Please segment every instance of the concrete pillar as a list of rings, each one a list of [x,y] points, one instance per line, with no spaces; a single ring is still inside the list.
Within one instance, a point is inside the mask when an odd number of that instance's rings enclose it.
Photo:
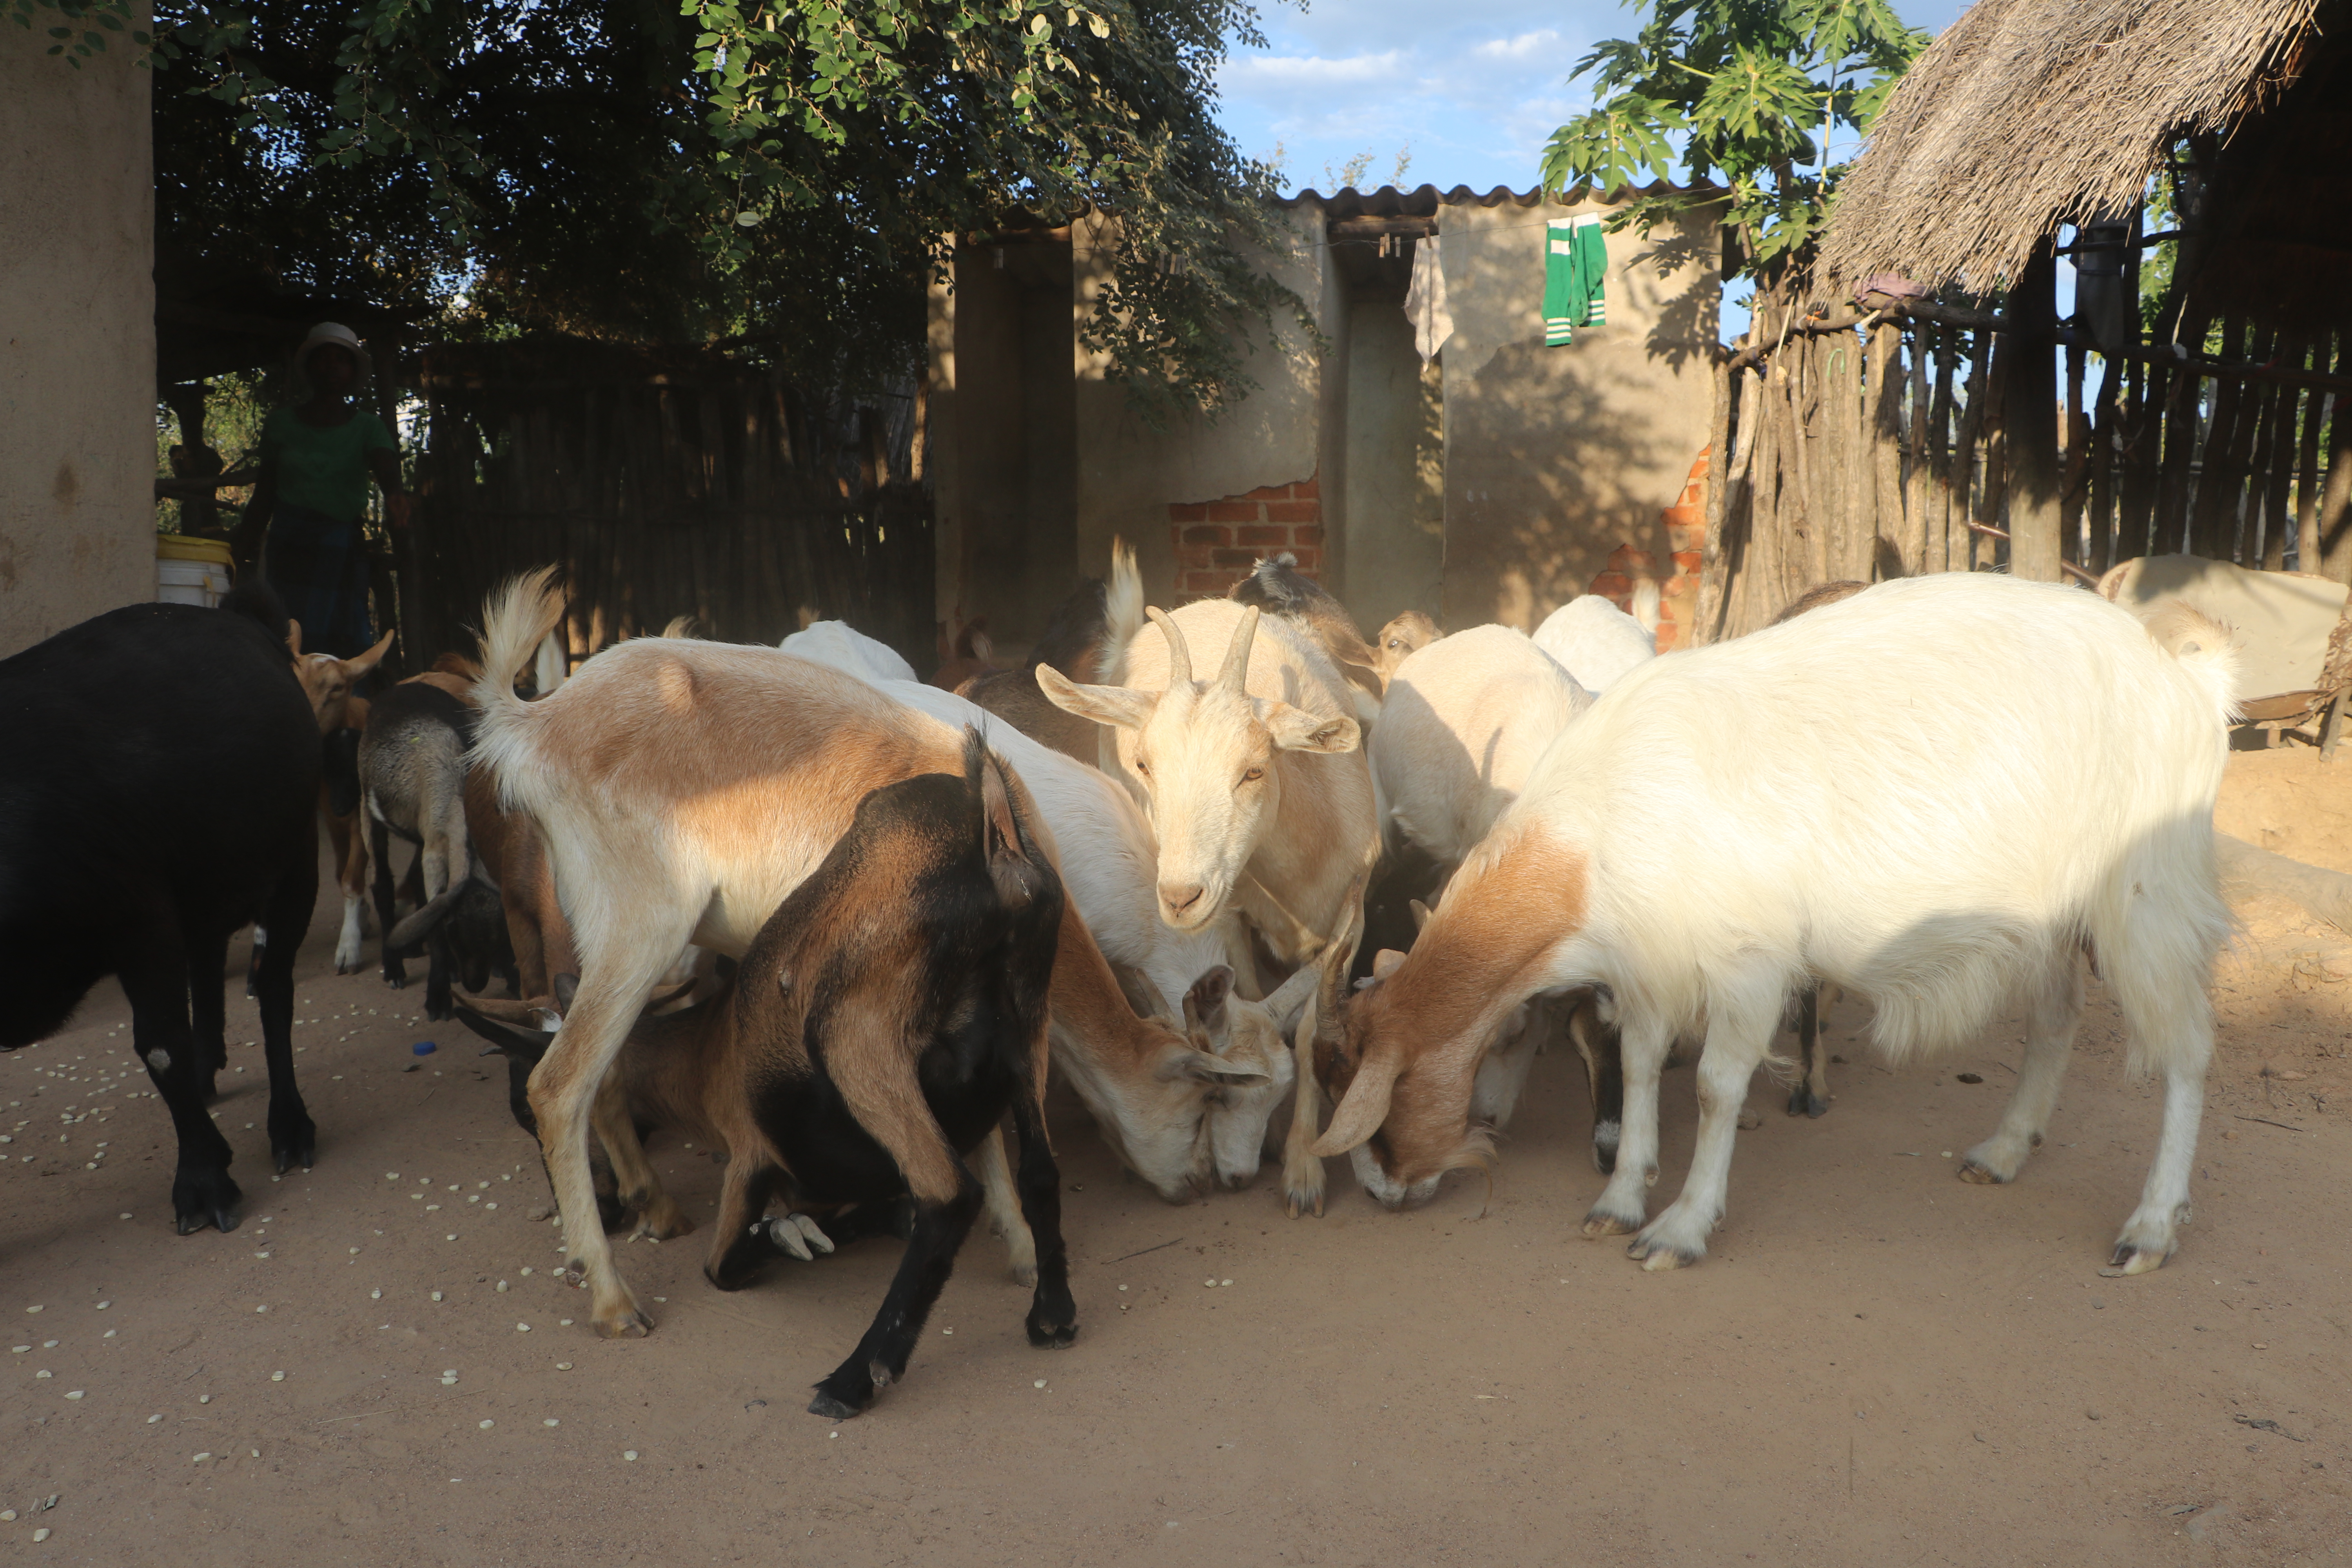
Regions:
[[[129,37],[110,33],[108,48],[76,69],[45,52],[46,34],[9,26],[0,33],[0,658],[12,654],[110,607],[154,598],[155,374],[150,72],[137,68]]]

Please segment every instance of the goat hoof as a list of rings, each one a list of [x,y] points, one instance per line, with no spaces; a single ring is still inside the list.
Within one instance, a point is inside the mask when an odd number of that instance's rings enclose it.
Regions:
[[[648,1337],[654,1327],[652,1321],[641,1310],[632,1308],[626,1311],[611,1317],[599,1317],[593,1325],[600,1338]]]
[[[1668,1246],[1649,1247],[1638,1241],[1628,1246],[1628,1257],[1639,1259],[1644,1271],[1660,1272],[1689,1267],[1698,1261],[1698,1256],[1685,1253],[1681,1249]]]
[[[1598,1238],[1612,1236],[1632,1234],[1639,1229],[1642,1222],[1638,1216],[1628,1218],[1596,1209],[1589,1213],[1582,1225],[1582,1234],[1589,1238]]]
[[[1066,1348],[1074,1342],[1078,1329],[1075,1322],[1050,1323],[1043,1321],[1034,1311],[1025,1325],[1030,1343],[1036,1348]]]
[[[1958,1178],[1973,1184],[2005,1184],[2006,1179],[1973,1158],[1962,1161],[1958,1172]]]
[[[828,1393],[821,1384],[816,1394],[807,1407],[809,1413],[834,1421],[843,1421],[854,1418],[862,1413],[864,1406],[848,1403]]]

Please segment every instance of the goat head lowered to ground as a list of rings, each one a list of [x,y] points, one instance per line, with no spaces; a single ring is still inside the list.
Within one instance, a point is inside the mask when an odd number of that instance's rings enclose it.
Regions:
[[[1352,1152],[1364,1184],[1392,1205],[1428,1193],[1444,1170],[1484,1152],[1466,1126],[1473,1066],[1502,1015],[1529,994],[1580,984],[1610,986],[1622,1035],[1625,1127],[1614,1173],[1585,1222],[1589,1236],[1635,1233],[1628,1253],[1654,1269],[1696,1262],[1722,1215],[1737,1116],[1793,990],[1821,979],[1874,1003],[1874,1040],[1896,1058],[1975,1041],[2013,998],[2028,1005],[2020,1080],[1998,1128],[1958,1163],[1964,1180],[2002,1184],[2016,1178],[2052,1118],[2083,1001],[2081,957],[2086,939],[2129,1027],[2129,1066],[2166,1076],[2161,1132],[2138,1205],[2119,1233],[2110,1266],[2135,1274],[2163,1263],[2185,1218],[2213,1024],[2204,983],[2231,922],[2217,889],[2211,816],[2226,758],[2235,669],[2226,631],[2178,605],[2150,626],[2087,594],[1990,574],[1950,574],[1885,583],[1786,625],[1644,665],[1599,700],[1544,757],[1518,799],[1467,859],[1421,940],[1386,979],[1321,1015],[1314,1065],[1339,1103],[1320,1152]],[[1696,1151],[1677,1201],[1645,1225],[1645,1187],[1656,1170],[1658,1074],[1675,1037],[1704,1021]]]
[[[992,1146],[999,1120],[1010,1112],[1020,1138],[1020,1210],[1037,1243],[1035,1290],[1025,1327],[1033,1345],[1066,1346],[1076,1331],[1059,1221],[1059,1176],[1044,1131],[1047,1001],[1063,911],[1062,886],[1006,766],[967,730],[961,776],[922,773],[877,788],[858,804],[850,828],[766,922],[726,987],[709,1001],[674,1015],[640,1016],[614,1066],[627,1114],[714,1142],[729,1153],[720,1209],[704,1273],[722,1289],[740,1289],[781,1247],[793,1254],[890,1227],[900,1201],[912,1198],[912,1231],[888,1294],[856,1352],[818,1385],[811,1411],[835,1420],[856,1415],[899,1375],[982,1203],[982,1187],[963,1160]],[[762,1217],[773,1198],[836,1211],[830,1237],[807,1216]]]
[[[1322,952],[1348,920],[1351,889],[1379,856],[1380,832],[1373,784],[1348,687],[1315,640],[1278,617],[1261,626],[1259,610],[1225,600],[1197,601],[1173,613],[1147,610],[1162,635],[1149,638],[1124,605],[1141,604],[1131,554],[1115,554],[1110,599],[1114,625],[1106,645],[1105,685],[1080,685],[1045,665],[1035,672],[1040,686],[1059,707],[1106,725],[1103,765],[1144,804],[1158,838],[1157,892],[1160,919],[1181,930],[1209,923],[1230,900],[1279,960],[1295,967]],[[1300,1069],[1283,1179],[1292,1213],[1322,1207],[1322,1165],[1308,1153],[1317,1121],[1312,1078]],[[1216,679],[1202,683],[1192,677],[1190,640],[1226,650]]]
[[[478,763],[489,771],[504,805],[532,819],[570,922],[582,969],[579,995],[530,1091],[573,1258],[594,1289],[591,1321],[607,1335],[651,1328],[614,1267],[596,1214],[587,1144],[590,1109],[608,1068],[658,978],[688,942],[740,959],[773,910],[823,859],[867,792],[914,773],[956,771],[959,731],[887,699],[868,682],[772,648],[663,638],[637,638],[601,652],[551,696],[524,703],[511,687],[540,636],[563,611],[546,572],[510,584],[488,606]],[[1135,1016],[1076,910],[1066,908],[1053,977],[1053,1014],[1097,1069],[1134,1089],[1109,1109],[1129,1148],[1150,1145],[1150,1119],[1175,1112],[1196,1127],[1212,1081],[1192,1072],[1229,1073],[1164,1023]],[[620,1170],[616,1137],[605,1137],[629,1207],[651,1173]],[[1188,1169],[1144,1172],[1165,1194],[1189,1192]]]

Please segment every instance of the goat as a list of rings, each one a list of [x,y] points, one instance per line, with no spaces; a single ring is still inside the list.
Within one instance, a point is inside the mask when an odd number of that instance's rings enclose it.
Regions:
[[[1374,773],[1397,833],[1428,857],[1433,870],[1419,894],[1433,907],[1454,870],[1521,792],[1545,752],[1593,700],[1561,667],[1514,627],[1490,624],[1440,640],[1403,660],[1391,679],[1387,701],[1369,746]],[[1507,1128],[1534,1058],[1548,1039],[1565,1028],[1583,1060],[1593,1105],[1593,1158],[1599,1170],[1612,1169],[1620,1133],[1622,1090],[1614,1038],[1588,1016],[1570,1026],[1571,1016],[1592,1012],[1589,992],[1571,996],[1533,998],[1507,1017],[1475,1075],[1472,1115]],[[1381,961],[1402,958],[1392,950],[1376,955],[1374,974],[1381,978]],[[1429,908],[1414,906],[1424,924]]]
[[[355,689],[384,658],[395,634],[388,633],[367,651],[345,660],[325,653],[303,654],[299,623],[290,623],[288,641],[297,678],[310,703],[325,751],[325,774],[321,785],[320,809],[328,824],[344,913],[336,952],[337,973],[355,973],[360,966],[366,868],[364,840],[359,830],[355,735],[364,730],[370,704]],[[257,930],[254,961],[255,970],[266,947],[266,931]],[[255,977],[248,974],[248,994],[252,994]]]
[[[1737,1115],[1791,991],[1817,977],[1874,1000],[1879,1048],[1895,1059],[1974,1039],[2014,994],[2030,1004],[2024,1065],[2001,1123],[1961,1162],[1968,1181],[2009,1183],[2047,1127],[2082,1005],[2080,954],[2086,940],[2131,1028],[2130,1065],[2167,1075],[2162,1132],[2140,1204],[2121,1230],[2112,1265],[2128,1274],[2158,1267],[2177,1246],[2213,1030],[2204,981],[2230,924],[2216,886],[2211,811],[2225,763],[2235,670],[2225,631],[2183,605],[2149,626],[2092,595],[1990,574],[1952,574],[1891,582],[1789,625],[1652,663],[1596,701],[1463,868],[1423,938],[1386,981],[1319,1012],[1314,1065],[1339,1104],[1317,1153],[1350,1152],[1365,1185],[1391,1207],[1433,1191],[1443,1170],[1487,1159],[1486,1141],[1465,1128],[1470,1067],[1498,1021],[1528,994],[1580,984],[1611,987],[1622,1032],[1626,1116],[1617,1167],[1584,1224],[1588,1236],[1635,1233],[1627,1251],[1654,1270],[1697,1261],[1721,1215]],[[1674,1037],[1704,1019],[1696,1152],[1681,1196],[1645,1226],[1643,1188],[1656,1169],[1658,1072]]]
[[[1157,1077],[1149,1085],[1152,1106],[1122,1106],[1142,1086],[1104,1072],[1068,1027],[1056,1023],[1055,1058],[1130,1170],[1177,1164],[1191,1143],[1192,1177],[1235,1189],[1256,1176],[1268,1122],[1295,1076],[1286,1031],[1303,1004],[1312,976],[1265,1002],[1228,995],[1234,964],[1248,963],[1248,938],[1231,909],[1203,926],[1179,931],[1157,919],[1152,882],[1156,847],[1133,800],[1105,775],[1020,732],[998,728],[991,742],[1027,787],[1057,848],[1066,894],[1114,971],[1135,971],[1142,984],[1121,981],[1138,1012],[1183,1025],[1209,1061],[1195,1061],[1181,1081],[1202,1086],[1196,1100],[1171,1102]],[[894,700],[954,726],[985,725],[988,713],[962,697],[907,681],[877,681],[876,688]],[[1160,1153],[1140,1162],[1123,1144],[1122,1129],[1148,1127]]]
[[[1232,901],[1279,961],[1297,966],[1316,955],[1343,926],[1380,848],[1379,804],[1347,688],[1319,646],[1279,616],[1260,630],[1261,610],[1225,600],[1197,600],[1174,613],[1147,610],[1163,638],[1144,640],[1120,607],[1141,601],[1132,553],[1116,551],[1109,601],[1114,613],[1103,685],[1081,685],[1042,665],[1035,678],[1055,705],[1106,726],[1101,764],[1143,803],[1158,837],[1157,891],[1159,918],[1180,930],[1206,926]],[[1300,1058],[1283,1177],[1290,1212],[1322,1208],[1324,1172],[1308,1152],[1317,1118],[1313,1085]],[[1189,638],[1226,648],[1223,664],[1212,682],[1192,679]]]
[[[1597,697],[1656,657],[1654,627],[1626,613],[1603,595],[1587,594],[1555,610],[1536,631],[1532,640],[1586,689]],[[1655,585],[1644,584],[1654,605]]]
[[[817,621],[784,637],[777,646],[782,651],[848,671],[869,679],[913,681],[919,679],[911,665],[887,644],[858,632],[842,621]]]
[[[1232,600],[1290,620],[1314,637],[1349,685],[1355,713],[1368,729],[1379,717],[1384,685],[1376,653],[1364,640],[1351,616],[1335,596],[1297,570],[1296,556],[1286,552],[1261,560],[1226,595]]]
[[[1105,582],[1091,577],[1058,606],[1026,659],[1019,667],[971,676],[955,688],[957,694],[1002,719],[1025,735],[1092,768],[1099,756],[1100,727],[1046,700],[1034,674],[1039,665],[1048,665],[1073,680],[1092,682],[1110,620]],[[1139,582],[1131,617],[1139,622],[1142,613]]]
[[[446,689],[455,676],[427,674],[396,684],[375,699],[361,744],[359,761],[369,860],[380,928],[384,933],[381,965],[386,984],[402,988],[407,978],[401,947],[394,936],[394,879],[389,850],[393,834],[417,847],[427,907],[468,876],[471,865],[464,808],[465,757],[476,715],[467,701]],[[446,929],[434,926],[425,1011],[436,1020],[452,1017],[449,988],[455,958]]]
[[[317,1132],[296,1085],[290,1037],[294,960],[316,900],[320,740],[315,713],[294,673],[284,611],[262,584],[239,584],[218,610],[169,604],[142,604],[100,614],[0,663],[0,712],[6,712],[8,742],[0,752],[0,1050],[35,1044],[61,1027],[98,980],[116,974],[133,1012],[133,1044],[179,1135],[172,1198],[177,1231],[236,1228],[240,1190],[228,1173],[233,1151],[204,1108],[226,1059],[223,978],[230,936],[256,920],[279,934],[266,951],[256,983],[270,1088],[267,1129],[277,1171],[313,1164]],[[157,805],[168,800],[205,825],[196,834]]]
[[[490,770],[503,808],[532,819],[565,905],[582,964],[580,994],[530,1091],[576,1268],[593,1288],[591,1321],[606,1336],[651,1329],[616,1270],[593,1212],[584,1123],[598,1085],[657,978],[688,942],[740,959],[770,914],[829,851],[866,793],[916,773],[956,771],[956,731],[886,699],[870,683],[771,648],[639,638],[599,653],[553,696],[526,704],[510,689],[532,642],[562,611],[544,571],[512,584],[487,606],[478,762]],[[1160,1105],[1147,1091],[1156,1082],[1171,1102],[1200,1096],[1195,1072],[1228,1075],[1228,1066],[1202,1058],[1178,1030],[1133,1014],[1083,921],[1072,910],[1063,919],[1053,979],[1053,1016],[1087,1047],[1094,1067],[1136,1088],[1124,1106],[1143,1108],[1119,1133],[1141,1170]],[[1166,1197],[1190,1194],[1192,1151],[1177,1164],[1141,1171]],[[628,1131],[598,1121],[599,1136],[616,1153]],[[642,1195],[615,1166],[630,1207]]]
[[[1430,616],[1416,609],[1401,612],[1381,628],[1374,651],[1374,668],[1385,686],[1403,661],[1417,650],[1443,638],[1445,634]]]
[[[629,1115],[681,1131],[728,1153],[720,1210],[703,1272],[721,1290],[742,1289],[781,1247],[800,1257],[876,1226],[910,1195],[914,1219],[902,1262],[873,1324],[852,1355],[817,1386],[810,1412],[838,1421],[859,1414],[904,1373],[919,1335],[982,1205],[982,1186],[962,1161],[990,1145],[1000,1119],[1010,1111],[1021,1142],[1020,1210],[1038,1241],[1036,1284],[1025,1328],[1034,1346],[1066,1347],[1077,1331],[1059,1221],[1059,1180],[1043,1121],[1047,997],[1063,911],[1063,889],[1005,764],[967,729],[960,777],[923,773],[881,787],[858,803],[850,828],[767,921],[720,995],[681,1013],[637,1019],[614,1068]],[[762,1219],[781,1191],[796,1205],[852,1206],[829,1237],[804,1215]]]

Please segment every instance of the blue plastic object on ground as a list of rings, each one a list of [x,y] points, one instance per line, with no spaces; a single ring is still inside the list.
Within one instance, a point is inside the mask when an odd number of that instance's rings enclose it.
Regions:
[[[436,1042],[429,1040],[421,1040],[413,1045],[413,1054],[419,1057],[434,1054],[437,1048]]]

